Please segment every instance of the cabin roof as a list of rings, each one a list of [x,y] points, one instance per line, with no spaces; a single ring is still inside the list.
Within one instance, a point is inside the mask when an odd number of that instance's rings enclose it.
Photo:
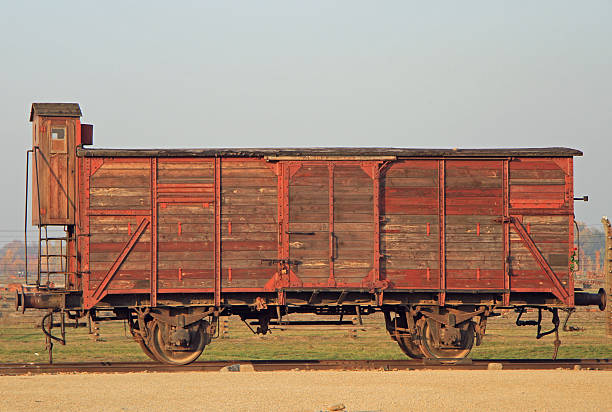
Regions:
[[[58,117],[81,117],[82,113],[80,107],[78,103],[33,103],[31,107],[30,116],[30,121],[32,121],[35,115],[43,116]]]

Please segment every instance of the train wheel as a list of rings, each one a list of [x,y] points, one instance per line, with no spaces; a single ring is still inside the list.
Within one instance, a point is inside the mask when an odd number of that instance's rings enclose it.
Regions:
[[[144,353],[151,359],[155,361],[159,361],[157,357],[156,357],[145,343],[141,340],[139,340],[138,343]]]
[[[401,350],[408,356],[414,359],[422,359],[424,356],[418,344],[415,343],[410,335],[403,333],[399,332],[396,330],[394,338]],[[396,317],[395,320],[395,325],[400,328],[407,328],[407,323],[405,317]]]
[[[444,339],[445,333],[448,333],[442,325],[432,320],[428,321],[424,317],[417,322],[417,327],[419,331],[420,339],[419,346],[422,352],[427,358],[439,360],[444,363],[453,363],[465,358],[470,352],[473,346],[475,338],[475,329],[474,324],[471,320],[465,323],[459,328],[460,337],[451,344],[445,344]],[[437,331],[432,329],[437,327]]]
[[[200,356],[209,340],[206,321],[198,322],[192,325],[187,328],[190,336],[190,341],[188,346],[179,350],[172,350],[167,348],[167,343],[169,340],[169,332],[170,328],[155,319],[150,325],[151,341],[149,348],[157,360],[163,363],[174,365],[185,365],[194,361]]]
[[[418,345],[413,342],[410,338],[399,338],[397,342],[401,350],[408,356],[414,359],[421,359],[424,357],[423,353]]]
[[[129,321],[130,331],[134,340],[138,343],[145,355],[151,359],[157,362],[158,360],[155,355],[147,345],[145,341],[140,332],[139,327],[140,324],[137,322],[133,322],[131,318]]]

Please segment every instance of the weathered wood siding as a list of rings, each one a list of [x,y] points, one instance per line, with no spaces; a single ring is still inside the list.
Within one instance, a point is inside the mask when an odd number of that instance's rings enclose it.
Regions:
[[[508,214],[520,219],[545,259],[566,288],[571,288],[568,262],[573,233],[571,216],[573,196],[571,159],[513,159],[509,161],[509,182],[504,181],[504,160],[444,160],[444,176],[439,177],[440,163],[436,160],[409,160],[393,163],[382,176],[381,233],[382,270],[385,277],[396,288],[464,290],[501,290],[505,288],[504,190],[509,194]],[[551,290],[552,283],[515,231],[509,227],[509,286],[512,291]],[[440,215],[444,215],[444,236],[440,238]],[[441,281],[440,264],[445,263],[444,280]],[[440,259],[441,241],[444,241],[444,257]],[[439,188],[444,181],[443,193]]]
[[[87,195],[89,232],[89,289],[94,290],[101,283],[143,219],[158,219],[147,226],[111,280],[108,291],[150,291],[153,261],[157,260],[157,288],[160,293],[214,289],[216,273],[220,273],[220,290],[262,291],[270,288],[279,271],[279,258],[287,259],[299,287],[365,287],[378,280],[387,281],[390,289],[447,290],[552,291],[552,283],[508,221],[509,217],[518,219],[568,292],[573,287],[568,268],[573,238],[572,158],[458,159],[413,159],[390,162],[354,161],[293,161],[276,164],[260,158],[169,158],[89,158],[91,173]],[[380,275],[376,271],[375,250],[377,229],[380,233]],[[157,255],[152,254],[152,240],[156,235]],[[379,182],[374,179],[379,165],[382,169]],[[216,262],[220,263],[220,272],[215,272]]]
[[[159,159],[157,167],[158,265],[158,288],[162,290],[167,289],[178,290],[186,288],[193,289],[214,287],[214,162],[210,159],[179,159]]]
[[[214,161],[210,159],[171,159],[158,159],[157,174],[157,238],[158,290],[205,289],[214,287],[215,266]],[[277,258],[278,236],[277,209],[277,176],[261,159],[229,160],[222,162],[221,177],[223,184],[221,191],[222,279],[224,287],[261,288],[274,274],[276,267],[264,260]],[[103,164],[90,178],[90,209],[95,212],[90,218],[90,253],[91,279],[90,288],[95,289],[129,240],[142,217],[129,215],[130,211],[151,210],[151,167],[149,159],[104,159]],[[151,272],[151,226],[148,226],[111,281],[109,289],[148,289]],[[96,216],[96,210],[117,210],[116,216]]]
[[[289,185],[289,258],[293,261],[292,270],[305,286],[360,286],[373,269],[374,239],[374,226],[373,181],[358,162],[322,162],[303,162],[291,177]]]
[[[292,269],[300,280],[305,283],[325,285],[330,275],[329,203],[329,168],[325,162],[304,162],[290,179],[289,190],[289,258],[298,263],[292,265]]]
[[[98,168],[94,168],[89,179],[89,196],[89,208],[93,214],[89,218],[89,253],[90,279],[89,288],[94,291],[104,278],[117,258],[136,230],[143,216],[134,216],[123,214],[122,210],[136,210],[145,212],[151,208],[151,171],[149,159],[121,159],[107,158]],[[139,239],[114,277],[108,288],[110,290],[141,289],[149,290],[151,267],[151,226],[149,225]],[[117,211],[117,215],[95,215],[101,211]]]
[[[573,244],[573,174],[571,158],[559,159],[515,159],[510,162],[510,214],[522,216],[523,225],[565,288],[569,289],[573,286],[569,273],[569,259]],[[513,289],[545,289],[550,287],[550,282],[514,229],[510,231],[511,283]]]
[[[262,288],[276,271],[277,266],[266,259],[276,259],[278,247],[278,209],[277,190],[278,180],[276,175],[264,159],[223,159],[221,163],[221,241],[222,254],[221,259],[222,268],[221,279],[223,288]]]
[[[446,289],[504,289],[504,266],[503,227],[501,220],[503,213],[503,164],[501,160],[451,160],[446,162],[445,192],[446,212]]]
[[[32,224],[42,224],[57,225],[74,224],[76,203],[75,188],[76,159],[74,150],[69,150],[76,145],[77,129],[80,129],[80,123],[78,118],[68,117],[48,117],[36,115],[33,120],[33,147],[37,147],[31,159],[31,163],[32,199]],[[54,128],[63,129],[65,133],[63,139],[52,139],[52,132]]]
[[[373,268],[374,234],[373,179],[357,164],[344,165],[337,161],[332,170],[333,176],[333,216],[334,223],[332,243],[333,253],[334,279],[337,284],[360,284],[368,275]]]
[[[396,288],[438,289],[440,285],[440,251],[438,175],[438,162],[434,160],[406,160],[392,163],[382,177],[381,186],[383,192],[381,214],[381,249],[383,256],[380,267],[385,277]]]

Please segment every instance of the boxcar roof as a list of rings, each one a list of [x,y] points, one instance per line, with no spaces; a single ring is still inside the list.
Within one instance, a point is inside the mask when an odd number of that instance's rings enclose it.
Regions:
[[[341,158],[352,157],[376,158],[393,157],[397,158],[402,157],[564,157],[581,156],[582,152],[575,149],[559,147],[545,148],[519,148],[511,149],[505,148],[483,149],[430,149],[408,148],[355,148],[349,147],[327,148],[217,148],[195,149],[126,149],[86,148],[78,147],[77,155],[83,157],[265,157],[280,160],[295,157],[305,157],[318,158],[337,157]]]

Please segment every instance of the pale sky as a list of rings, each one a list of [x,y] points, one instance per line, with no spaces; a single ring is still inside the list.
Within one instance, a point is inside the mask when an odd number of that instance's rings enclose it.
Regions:
[[[590,203],[576,202],[576,218],[597,226],[602,215],[612,215],[612,168],[609,157],[612,117],[612,1],[444,1],[428,2],[391,1],[281,1],[111,2],[12,2],[3,4],[0,15],[0,120],[3,127],[3,146],[0,152],[2,199],[0,203],[0,242],[22,237],[25,166],[25,151],[32,145],[28,113],[32,102],[80,102],[85,122],[93,123],[96,147],[182,147],[383,146],[406,147],[532,147],[565,146],[584,150],[585,156],[576,160],[576,195],[590,195]]]

